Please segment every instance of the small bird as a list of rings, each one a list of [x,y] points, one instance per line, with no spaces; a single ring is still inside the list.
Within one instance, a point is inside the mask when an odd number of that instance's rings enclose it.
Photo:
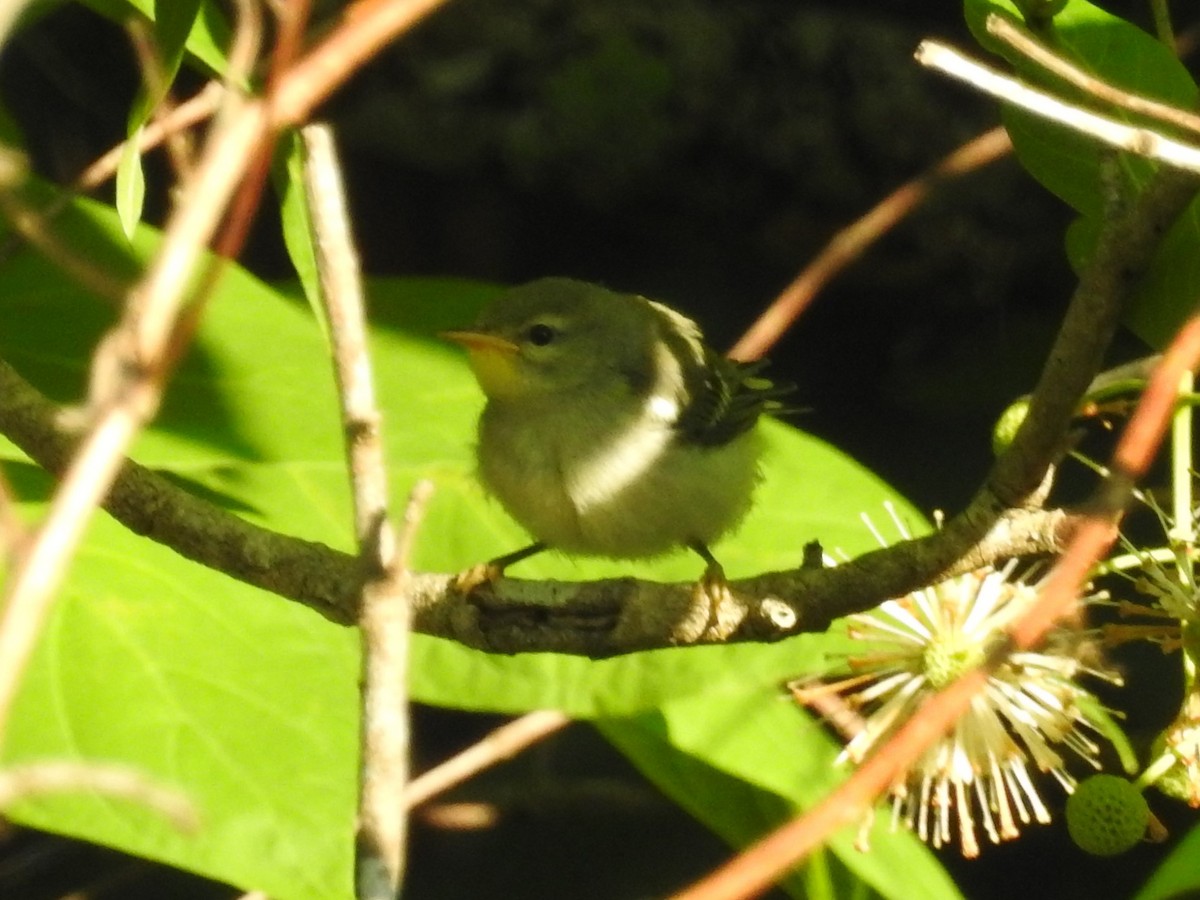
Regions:
[[[510,289],[486,307],[468,329],[442,333],[468,350],[471,367],[488,400],[479,421],[477,457],[482,484],[536,540],[532,545],[489,562],[486,580],[499,576],[506,567],[548,547],[572,554],[628,559],[654,557],[684,546],[696,551],[707,564],[700,585],[724,591],[724,572],[707,548],[741,521],[750,508],[763,443],[755,426],[761,413],[782,409],[779,399],[792,390],[758,376],[762,363],[744,364],[728,360],[706,346],[696,323],[661,303],[569,278],[547,277]]]

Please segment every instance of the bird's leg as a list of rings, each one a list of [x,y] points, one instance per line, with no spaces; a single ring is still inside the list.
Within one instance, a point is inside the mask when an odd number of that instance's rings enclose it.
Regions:
[[[499,579],[508,567],[547,549],[548,545],[542,542],[536,542],[518,550],[475,565],[457,574],[452,581],[454,591],[466,595],[484,584],[489,584]]]
[[[708,609],[707,630],[716,625],[719,606],[731,595],[723,568],[702,541],[691,541],[687,546],[699,555],[706,563],[706,569],[696,584],[692,595],[696,601],[705,603]]]

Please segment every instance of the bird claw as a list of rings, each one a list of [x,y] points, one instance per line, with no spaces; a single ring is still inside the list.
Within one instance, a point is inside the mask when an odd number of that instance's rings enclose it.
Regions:
[[[722,604],[733,598],[722,565],[712,560],[707,566],[703,574],[694,586],[692,594],[693,602],[699,606],[702,605],[707,611],[706,631],[712,630],[718,624],[719,612]]]
[[[451,582],[451,588],[459,594],[466,595],[485,585],[491,585],[502,577],[508,567],[546,549],[546,545],[539,541],[516,551],[473,566],[455,575]]]
[[[503,576],[504,568],[494,560],[486,562],[479,563],[464,570],[453,576],[450,586],[454,592],[464,596],[469,595],[481,587],[492,584]]]

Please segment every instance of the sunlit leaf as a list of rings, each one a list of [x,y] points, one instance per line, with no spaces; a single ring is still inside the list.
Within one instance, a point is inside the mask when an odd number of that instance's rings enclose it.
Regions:
[[[143,130],[140,125],[131,132],[122,150],[116,174],[116,209],[125,235],[130,238],[141,219],[145,195],[145,180],[141,154],[138,148],[138,140]]]

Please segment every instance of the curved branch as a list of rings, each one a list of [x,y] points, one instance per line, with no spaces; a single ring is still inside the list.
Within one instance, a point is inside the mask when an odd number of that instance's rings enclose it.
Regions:
[[[950,526],[934,534],[873,551],[835,568],[806,568],[766,573],[729,582],[730,594],[713,616],[707,603],[698,600],[692,583],[667,584],[626,578],[581,583],[503,579],[464,595],[453,591],[453,576],[426,574],[413,580],[414,629],[490,652],[513,653],[547,651],[601,658],[646,649],[697,644],[777,641],[799,633],[824,631],[835,618],[871,608],[888,597],[897,596],[934,580],[1013,556],[1056,553],[1066,546],[1077,517],[1062,510],[1012,510],[999,517],[989,533],[979,540],[971,527]]]

